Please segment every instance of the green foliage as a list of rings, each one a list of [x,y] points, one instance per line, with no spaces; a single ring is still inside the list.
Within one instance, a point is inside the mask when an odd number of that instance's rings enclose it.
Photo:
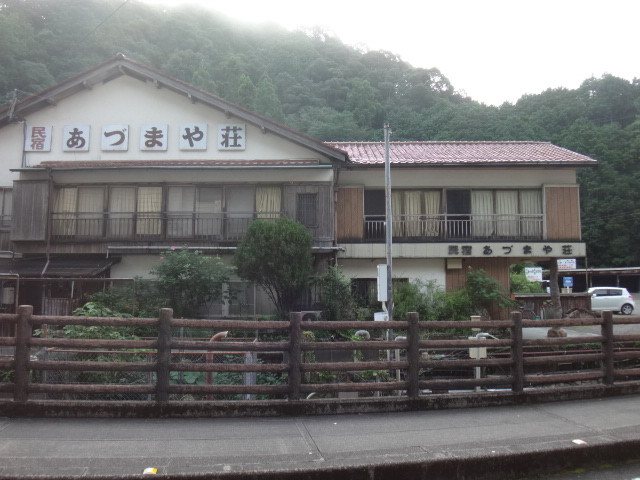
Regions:
[[[358,309],[355,299],[352,294],[350,279],[343,275],[338,266],[331,266],[325,274],[317,278],[315,282],[319,289],[319,293],[322,304],[322,312],[323,320],[334,321],[352,321],[357,319],[357,313]]]
[[[512,302],[508,294],[497,280],[491,277],[482,269],[476,269],[467,271],[467,280],[464,288],[474,309],[479,313],[489,309],[494,304],[502,308],[511,306]]]
[[[245,238],[239,245],[234,256],[234,263],[241,278],[255,282],[262,287],[281,315],[285,314],[293,310],[295,304],[305,289],[310,284],[312,276],[313,258],[311,250],[313,238],[306,228],[299,223],[287,218],[281,218],[274,221],[268,220],[256,220],[250,225]]]
[[[511,266],[510,273],[510,289],[511,293],[544,293],[545,291],[540,282],[535,282],[529,281],[526,277],[524,268],[527,266],[533,266],[533,264],[517,264]]]
[[[61,329],[65,338],[86,339],[97,339],[120,340],[129,339],[133,337],[134,331],[132,327],[96,326],[74,325],[66,325]],[[88,317],[117,317],[126,318],[131,316],[117,312],[101,304],[94,302],[88,302],[82,307],[78,308],[72,312],[73,316]]]
[[[407,312],[417,312],[421,321],[457,321],[468,320],[473,311],[466,291],[446,292],[433,281],[425,281],[416,280],[409,282],[402,282],[394,285],[394,319],[399,320],[404,320]]]
[[[205,303],[213,301],[221,301],[223,297],[223,287],[229,280],[233,268],[225,265],[219,257],[211,257],[202,255],[199,251],[184,249],[165,251],[161,257],[161,261],[150,273],[156,277],[156,286],[161,297],[165,299],[166,305],[173,309],[175,318],[194,317]]]

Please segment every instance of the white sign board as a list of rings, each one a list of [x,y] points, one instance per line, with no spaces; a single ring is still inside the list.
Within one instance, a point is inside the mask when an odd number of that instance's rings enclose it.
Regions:
[[[540,282],[543,280],[542,275],[542,267],[525,267],[525,276],[528,281],[533,282]]]
[[[576,269],[576,259],[574,258],[572,259],[559,259],[557,260],[558,270],[571,270]]]
[[[385,302],[389,300],[388,295],[388,269],[386,264],[378,264],[377,267],[377,300],[380,302]]]

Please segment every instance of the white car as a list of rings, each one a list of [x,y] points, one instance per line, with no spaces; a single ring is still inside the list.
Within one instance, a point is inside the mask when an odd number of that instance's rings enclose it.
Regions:
[[[588,290],[588,293],[591,297],[591,309],[595,311],[609,310],[615,312],[619,312],[625,315],[629,315],[635,310],[635,303],[633,298],[626,288],[614,287],[593,287]]]

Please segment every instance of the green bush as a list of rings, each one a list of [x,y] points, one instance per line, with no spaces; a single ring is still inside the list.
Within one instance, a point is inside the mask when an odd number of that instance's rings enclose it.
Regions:
[[[529,266],[533,266],[533,264],[517,264],[511,266],[510,273],[510,289],[511,293],[544,293],[545,291],[540,282],[534,282],[527,280],[524,268]]]
[[[332,321],[352,321],[357,319],[357,305],[351,291],[351,286],[350,279],[343,275],[337,266],[331,266],[325,274],[317,278],[315,282],[318,287],[322,306],[322,316],[323,320]]]
[[[511,307],[513,303],[508,294],[497,280],[491,277],[482,269],[473,269],[468,271],[467,276],[467,280],[464,288],[469,298],[470,303],[477,314],[484,314],[494,304],[502,308]]]
[[[219,257],[213,257],[202,255],[199,251],[184,249],[164,251],[161,257],[161,262],[150,273],[155,276],[156,286],[161,298],[165,300],[165,305],[173,309],[174,317],[179,318],[194,317],[205,303],[212,301],[220,301],[224,298],[223,285],[228,284],[233,267],[226,266]]]
[[[473,311],[466,291],[446,292],[433,281],[414,280],[410,282],[404,282],[394,285],[394,319],[399,320],[404,320],[407,312],[418,312],[421,321],[464,320],[468,320]]]

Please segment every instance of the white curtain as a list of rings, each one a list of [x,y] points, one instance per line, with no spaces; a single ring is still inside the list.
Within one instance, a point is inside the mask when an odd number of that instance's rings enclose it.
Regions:
[[[491,237],[494,233],[494,208],[493,191],[489,190],[475,190],[471,192],[471,206],[472,216],[473,236],[478,238],[483,237]]]
[[[162,230],[161,218],[162,200],[162,187],[157,187],[138,187],[137,208],[136,235],[159,235]]]
[[[392,228],[393,236],[397,237],[404,236],[404,219],[402,215],[403,207],[403,192],[399,191],[392,191]]]
[[[423,212],[423,196],[422,191],[405,191],[404,194],[405,232],[406,236],[415,237],[421,235],[421,219],[420,217]]]
[[[53,208],[53,214],[52,231],[53,235],[75,235],[76,231],[76,221],[78,188],[72,187],[70,188],[59,188],[56,192]]]
[[[441,209],[441,192],[437,190],[424,191],[425,208],[424,235],[429,236],[438,236],[439,234],[440,217]]]
[[[518,196],[518,190],[497,190],[496,195],[497,233],[501,237],[519,237]]]
[[[133,232],[133,223],[135,208],[136,207],[135,196],[136,191],[135,187],[114,187],[110,189],[109,202],[109,214],[108,235],[113,237],[124,238],[132,237]]]
[[[280,217],[281,207],[281,188],[278,186],[258,186],[256,189],[256,206],[257,218],[262,219],[275,219]]]
[[[540,190],[520,190],[520,205],[522,236],[533,238],[541,238],[542,234],[542,194]]]
[[[78,225],[77,234],[89,236],[103,236],[103,231],[104,193],[104,187],[82,187],[78,189]]]
[[[195,187],[191,186],[172,186],[168,188],[167,197],[167,237],[189,237],[193,235],[193,219],[195,200]]]
[[[196,234],[203,236],[212,236],[219,237],[222,232],[222,189],[218,187],[200,187],[197,191],[196,214],[197,214],[196,229]]]

